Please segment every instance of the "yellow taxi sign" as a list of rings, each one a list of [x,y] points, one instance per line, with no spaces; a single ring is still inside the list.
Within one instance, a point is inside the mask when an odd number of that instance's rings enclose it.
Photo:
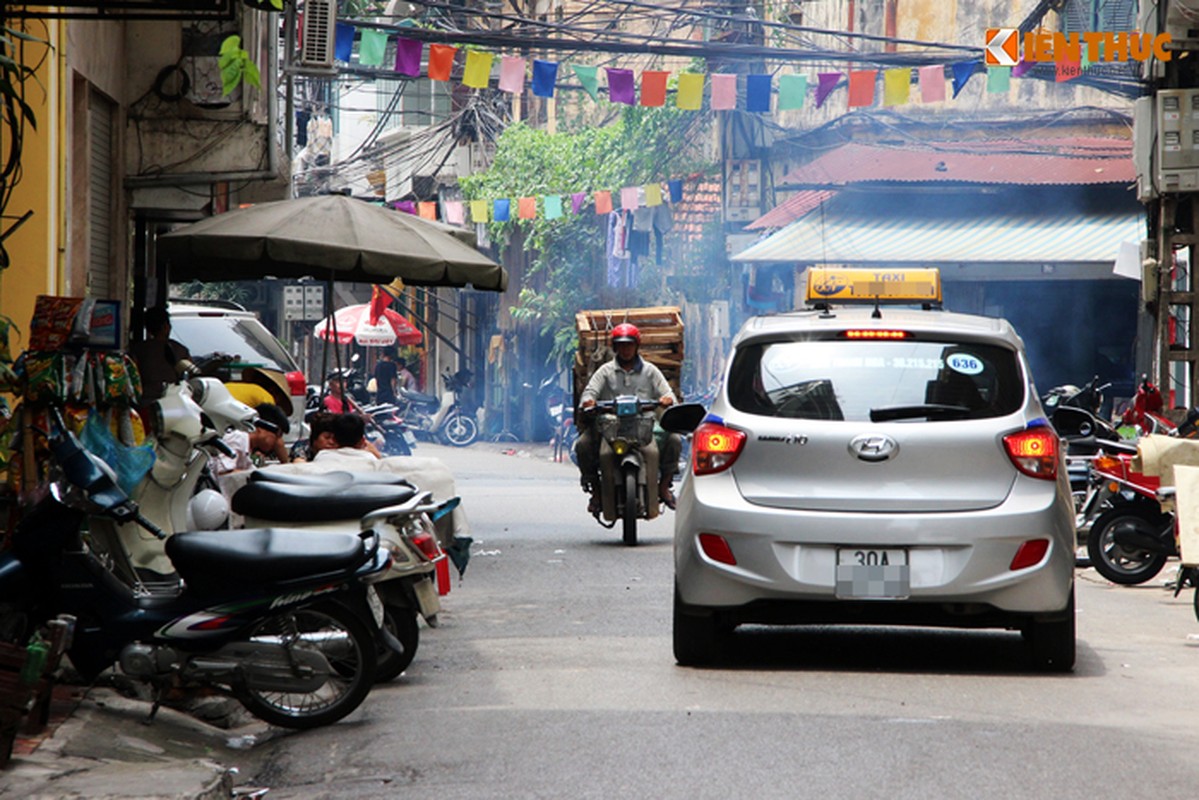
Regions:
[[[806,298],[808,303],[877,303],[940,304],[942,300],[940,274],[937,268],[872,269],[854,268],[822,268],[810,267],[807,271],[807,287]]]

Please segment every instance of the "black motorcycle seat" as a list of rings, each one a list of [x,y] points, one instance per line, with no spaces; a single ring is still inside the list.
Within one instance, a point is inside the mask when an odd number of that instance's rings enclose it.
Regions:
[[[165,552],[185,582],[193,586],[244,581],[256,585],[356,569],[366,558],[365,545],[360,537],[352,533],[331,533],[279,528],[182,532],[167,538]]]
[[[333,471],[325,473],[299,474],[265,470],[254,470],[249,477],[249,482],[267,482],[293,485],[339,487],[349,484],[411,486],[410,482],[402,476],[394,473]]]
[[[439,407],[441,402],[439,397],[406,390],[401,390],[401,397],[407,401],[421,405]]]
[[[283,522],[325,522],[341,520],[356,520],[375,509],[405,503],[416,494],[416,488],[410,485],[370,484],[310,485],[279,483],[260,481],[248,483],[234,494],[231,505],[233,512],[255,518]]]

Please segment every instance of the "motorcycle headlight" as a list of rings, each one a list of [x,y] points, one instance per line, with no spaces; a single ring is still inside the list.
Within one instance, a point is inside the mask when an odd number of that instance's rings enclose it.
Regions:
[[[622,456],[628,451],[628,443],[622,439],[616,439],[611,444],[614,453],[618,456]]]

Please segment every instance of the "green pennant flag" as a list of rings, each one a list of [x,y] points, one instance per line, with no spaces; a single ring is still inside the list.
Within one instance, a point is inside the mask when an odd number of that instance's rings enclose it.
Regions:
[[[796,74],[782,74],[779,78],[777,110],[794,110],[803,108],[805,98],[807,90],[807,76]]]
[[[1012,71],[1010,67],[987,67],[987,84],[986,91],[989,93],[1007,93],[1010,88],[1011,73]]]
[[[359,64],[367,66],[377,66],[382,65],[388,37],[386,32],[377,30],[363,28],[361,32],[361,38],[359,52]]]
[[[574,73],[584,88],[593,100],[598,99],[598,87],[597,66],[592,66],[572,64],[571,66]]]
[[[546,195],[544,198],[544,214],[545,218],[550,220],[559,218],[563,216],[563,210],[562,197],[559,195]]]

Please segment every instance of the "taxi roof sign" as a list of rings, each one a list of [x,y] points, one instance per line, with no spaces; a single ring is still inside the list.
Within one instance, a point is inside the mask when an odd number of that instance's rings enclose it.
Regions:
[[[807,284],[806,299],[809,304],[824,305],[830,303],[909,304],[940,305],[942,301],[940,274],[937,268],[907,268],[887,270],[855,268],[824,268],[810,267],[807,271]]]

